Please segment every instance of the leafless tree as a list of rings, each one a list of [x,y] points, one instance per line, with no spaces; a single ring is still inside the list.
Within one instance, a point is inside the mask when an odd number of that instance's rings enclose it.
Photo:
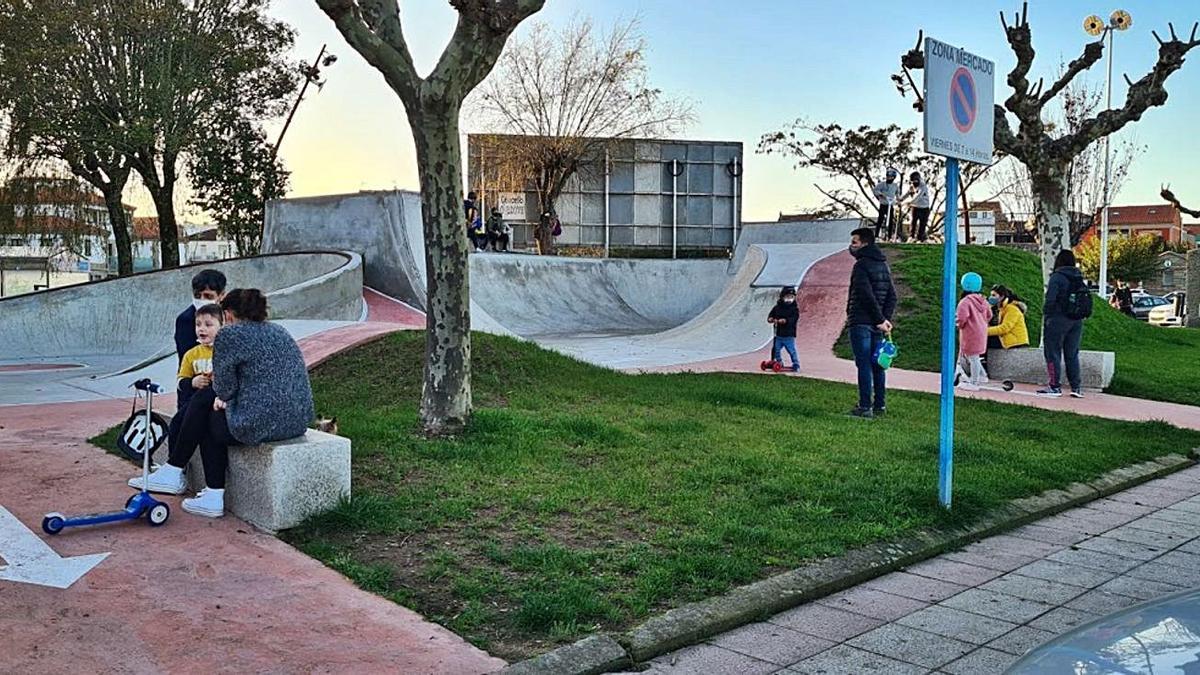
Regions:
[[[1013,92],[1003,103],[995,106],[994,141],[997,151],[1015,158],[1024,164],[1029,173],[1044,274],[1047,279],[1054,258],[1060,250],[1071,245],[1070,204],[1072,163],[1092,144],[1140,119],[1149,108],[1164,105],[1169,95],[1164,85],[1170,75],[1181,68],[1188,52],[1200,43],[1196,38],[1197,26],[1193,26],[1189,39],[1180,39],[1170,23],[1170,38],[1166,40],[1153,33],[1159,44],[1157,60],[1148,73],[1135,82],[1126,76],[1128,90],[1123,106],[1087,116],[1081,120],[1076,131],[1055,137],[1044,115],[1046,106],[1067,88],[1073,80],[1101,60],[1104,50],[1103,39],[1087,43],[1080,56],[1069,62],[1063,73],[1047,87],[1043,79],[1034,84],[1027,79],[1035,57],[1026,2],[1011,26],[1002,12],[1000,18],[1008,42],[1016,57],[1016,63],[1006,79]],[[919,38],[917,47],[902,56],[901,63],[910,82],[908,71],[924,68],[924,59]],[[1019,125],[1015,132],[1010,124],[1009,112],[1015,117]]]
[[[670,97],[650,85],[645,57],[646,45],[636,18],[618,23],[607,34],[598,34],[590,20],[579,20],[557,31],[542,23],[535,24],[527,37],[512,42],[503,52],[495,70],[467,103],[480,126],[495,133],[484,139],[484,151],[507,166],[502,172],[519,178],[515,188],[523,190],[527,180],[538,193],[539,213],[555,210],[555,204],[567,182],[586,162],[603,162],[607,144],[622,139],[660,136],[677,131],[693,119],[690,103]],[[554,237],[540,225],[534,233],[542,253],[549,253]]]
[[[449,0],[459,14],[456,29],[433,71],[424,79],[418,75],[404,35],[398,0],[316,0],[350,45],[379,72],[404,104],[416,148],[426,249],[427,291],[426,365],[420,414],[427,435],[453,434],[463,429],[471,413],[470,357],[471,353],[467,245],[462,225],[461,208],[462,190],[459,121],[463,100],[489,74],[513,30],[524,20],[541,9],[546,0]]]

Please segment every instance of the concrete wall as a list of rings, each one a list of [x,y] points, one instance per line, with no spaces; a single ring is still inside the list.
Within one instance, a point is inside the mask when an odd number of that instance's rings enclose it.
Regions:
[[[171,344],[175,316],[191,302],[190,278],[200,269],[214,268],[226,273],[231,288],[244,287],[258,288],[267,291],[270,317],[358,321],[362,313],[362,259],[357,255],[335,252],[308,252],[285,255],[271,255],[202,264],[59,288],[0,300],[0,359],[116,354],[152,356]]]
[[[375,191],[342,195],[274,200],[267,204],[262,251],[266,253],[309,250],[315,246],[357,252],[364,259],[364,283],[419,308],[425,308],[424,247],[419,194],[411,191]]]
[[[740,235],[731,264],[731,269],[736,270],[741,266],[748,248],[755,245],[766,244],[809,244],[844,243],[849,245],[851,231],[864,226],[865,221],[857,218],[824,220],[801,222],[762,222],[746,223]]]

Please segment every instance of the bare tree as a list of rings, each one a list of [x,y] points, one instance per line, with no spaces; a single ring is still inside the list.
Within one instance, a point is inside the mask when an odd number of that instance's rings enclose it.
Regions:
[[[1160,196],[1173,205],[1176,209],[1193,217],[1200,218],[1200,210],[1190,208],[1183,206],[1168,186],[1164,186],[1160,192]]]
[[[528,182],[537,190],[540,214],[555,210],[555,204],[567,182],[585,162],[602,162],[608,144],[624,138],[657,137],[675,132],[693,119],[691,107],[685,100],[671,98],[651,86],[644,56],[646,45],[636,18],[616,24],[609,33],[598,36],[590,20],[577,21],[556,32],[544,23],[536,23],[527,37],[513,42],[503,52],[494,71],[467,103],[483,127],[496,133],[483,140],[486,152],[507,166],[501,173],[520,177],[519,190]],[[541,253],[549,253],[554,237],[539,225],[535,232]]]
[[[332,20],[349,44],[379,72],[404,104],[416,148],[421,194],[426,255],[427,285],[426,361],[420,414],[427,435],[455,434],[465,426],[471,411],[470,358],[471,353],[467,248],[461,220],[462,191],[459,120],[463,99],[489,74],[513,30],[524,20],[541,9],[546,0],[449,0],[459,15],[454,34],[432,72],[423,79],[417,73],[405,39],[397,0],[317,0],[317,4]]]
[[[1072,218],[1071,243],[1077,242],[1104,203],[1104,147],[1094,143],[1082,150],[1070,163],[1067,175],[1067,193],[1068,211]],[[1077,78],[1069,83],[1058,97],[1048,105],[1045,113],[1047,133],[1054,139],[1079,132],[1084,121],[1099,113],[1103,104],[1103,90],[1085,79]],[[1034,190],[1028,169],[1022,162],[1011,159],[1002,163],[992,171],[993,183],[1000,187],[1001,201],[1010,212],[1033,214],[1036,208]],[[1122,189],[1133,161],[1145,151],[1145,147],[1128,136],[1115,140],[1111,156],[1109,190],[1110,203]],[[1060,65],[1056,78],[1063,76],[1067,69],[1066,63]]]
[[[1075,132],[1053,137],[1043,110],[1079,75],[1098,62],[1103,56],[1103,39],[1088,43],[1080,56],[1068,63],[1065,71],[1047,88],[1043,79],[1034,85],[1027,78],[1035,57],[1026,2],[1020,12],[1010,27],[1002,12],[1000,18],[1008,42],[1016,57],[1016,63],[1006,79],[1013,92],[1002,105],[995,105],[994,142],[997,150],[1021,161],[1029,171],[1034,199],[1034,213],[1039,233],[1044,278],[1048,278],[1055,257],[1060,250],[1071,245],[1069,202],[1071,165],[1088,146],[1138,120],[1149,108],[1164,105],[1168,97],[1164,84],[1170,75],[1181,68],[1188,52],[1199,44],[1195,24],[1187,41],[1179,39],[1170,23],[1170,40],[1163,40],[1156,32],[1152,32],[1159,43],[1158,57],[1150,71],[1136,82],[1125,76],[1128,87],[1125,103],[1120,107],[1085,117]],[[906,72],[925,67],[920,36],[916,47],[901,57],[901,64]],[[1019,126],[1015,132],[1009,122],[1009,113],[1016,117]]]

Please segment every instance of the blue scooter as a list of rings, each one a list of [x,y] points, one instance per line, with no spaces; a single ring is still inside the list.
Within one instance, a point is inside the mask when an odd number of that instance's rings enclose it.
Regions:
[[[41,523],[43,531],[51,535],[59,534],[66,527],[85,526],[140,519],[144,514],[151,526],[162,526],[169,518],[170,510],[167,504],[154,498],[146,489],[150,458],[155,445],[154,433],[148,433],[153,427],[151,422],[153,395],[163,393],[162,387],[148,379],[142,379],[131,385],[136,390],[145,392],[147,398],[145,411],[146,423],[145,445],[142,453],[143,487],[141,491],[131,496],[127,501],[122,511],[66,517],[57,512],[46,515]]]

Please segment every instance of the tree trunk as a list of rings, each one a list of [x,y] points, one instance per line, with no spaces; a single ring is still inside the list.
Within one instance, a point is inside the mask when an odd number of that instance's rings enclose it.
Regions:
[[[1039,233],[1041,258],[1044,284],[1053,270],[1054,259],[1060,251],[1071,246],[1071,236],[1070,217],[1068,206],[1068,180],[1069,162],[1049,163],[1029,168],[1035,207],[1035,220]]]
[[[133,265],[132,246],[128,222],[122,202],[122,189],[114,188],[102,190],[109,217],[110,225],[114,237],[117,256],[117,263],[118,275],[127,276],[133,274]]]
[[[162,183],[151,190],[153,200],[158,216],[160,251],[163,270],[180,266],[178,231],[173,199],[176,180],[174,156],[164,156],[163,179]]]
[[[435,436],[455,434],[463,430],[472,408],[470,376],[471,337],[470,333],[468,248],[461,222],[461,161],[459,137],[459,105],[450,102],[423,100],[419,111],[410,105],[408,115],[417,153],[425,239],[427,283],[426,360],[420,413],[426,434]]]

